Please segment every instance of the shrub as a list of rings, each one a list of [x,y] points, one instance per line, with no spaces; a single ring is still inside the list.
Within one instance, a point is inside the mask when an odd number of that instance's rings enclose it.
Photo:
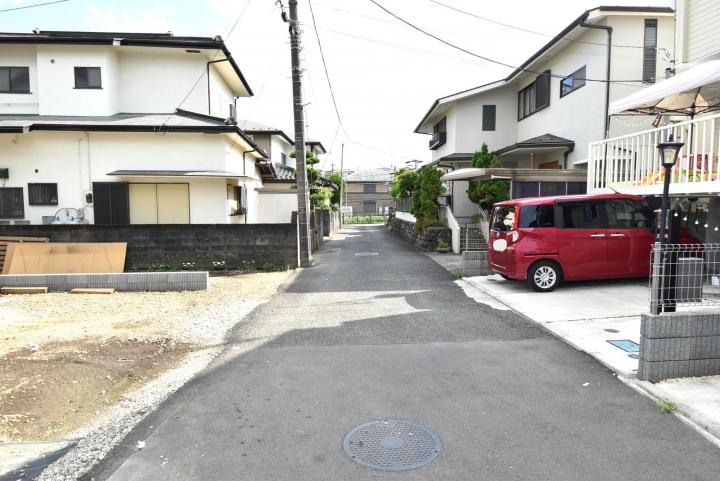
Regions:
[[[469,182],[469,186],[467,191],[469,199],[474,203],[479,204],[483,209],[488,209],[496,203],[509,199],[509,193],[510,185],[509,181],[503,180],[481,181],[483,182],[473,181]],[[494,152],[490,153],[486,144],[483,144],[480,150],[474,153],[472,164],[474,168],[502,168],[502,163]]]
[[[437,248],[445,249],[449,248],[449,244],[446,242],[442,240],[439,240],[437,244]]]
[[[463,278],[463,273],[461,269],[453,269],[451,272],[453,279],[457,280]]]

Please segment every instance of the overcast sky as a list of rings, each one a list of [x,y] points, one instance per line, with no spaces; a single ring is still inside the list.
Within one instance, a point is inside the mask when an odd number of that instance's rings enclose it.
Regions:
[[[509,70],[456,51],[399,23],[368,0],[299,0],[301,21],[303,26],[305,97],[309,136],[321,140],[329,151],[324,168],[339,168],[341,144],[345,143],[345,163],[351,168],[401,166],[409,159],[429,160],[428,137],[412,131],[436,98],[504,77]],[[238,116],[283,129],[293,137],[288,33],[275,0],[72,0],[54,5],[0,13],[0,32],[28,32],[37,27],[46,30],[173,32],[177,35],[223,35],[256,95],[238,102]],[[605,1],[594,0],[437,0],[493,20],[545,34],[527,33],[458,13],[429,0],[376,0],[383,6],[430,32],[476,53],[516,66],[587,9],[602,5],[637,5],[672,6],[672,0]],[[311,1],[344,129],[339,126],[328,88],[309,9]],[[0,0],[0,9],[47,2],[51,0]],[[228,31],[239,16],[238,26],[228,39]]]

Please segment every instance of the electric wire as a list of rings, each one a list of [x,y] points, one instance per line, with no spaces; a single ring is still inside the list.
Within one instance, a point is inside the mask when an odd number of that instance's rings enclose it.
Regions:
[[[193,85],[181,101],[176,110],[182,108],[182,107],[195,90],[200,82],[207,74],[207,67],[204,67],[202,72]],[[231,28],[223,41],[227,40],[231,37],[245,13],[250,4],[250,0],[247,0],[243,8],[234,22]],[[163,122],[164,123],[160,126],[160,130],[166,127],[168,122],[176,115],[176,112],[172,112]],[[218,54],[223,50],[219,47],[209,62],[214,62],[217,58]]]
[[[537,75],[546,75],[552,78],[564,79],[568,76],[536,71],[531,69],[516,66],[475,53],[431,33],[403,18],[388,9],[375,0],[368,0],[372,3],[391,16],[415,30],[447,46],[488,62],[506,67],[516,71],[520,71]],[[587,82],[592,82],[618,84],[631,86],[635,83],[645,83],[641,80],[613,80],[586,78],[575,78],[575,80],[583,80]]]
[[[54,1],[34,4],[15,7],[3,9],[0,9],[0,13],[14,11],[27,9],[56,4],[61,3],[65,3],[71,0],[56,0]]]
[[[318,45],[323,66],[325,73],[334,108],[337,118],[343,132],[348,140],[351,140],[344,125],[340,114],[332,84],[328,70],[326,61],[322,45],[317,26],[312,4],[312,0],[308,0],[313,25]]]
[[[427,0],[430,2],[462,14],[490,23],[516,30],[548,38],[554,38],[554,36],[549,34],[544,33],[518,26],[501,22],[490,18],[478,15],[442,2],[437,0]],[[581,44],[596,45],[605,47],[608,45],[603,43],[564,38],[559,38],[560,41],[579,43]],[[635,45],[612,44],[612,48],[623,48],[646,49],[647,47]],[[654,50],[666,51],[666,48],[659,47],[655,47]]]

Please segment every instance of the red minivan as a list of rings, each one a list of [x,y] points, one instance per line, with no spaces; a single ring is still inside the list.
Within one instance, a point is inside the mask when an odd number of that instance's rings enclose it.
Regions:
[[[655,239],[655,214],[640,197],[620,194],[582,195],[516,199],[499,203],[494,206],[490,224],[488,255],[490,269],[510,279],[525,280],[537,291],[551,291],[565,281],[611,278],[645,277],[649,275],[651,247]]]

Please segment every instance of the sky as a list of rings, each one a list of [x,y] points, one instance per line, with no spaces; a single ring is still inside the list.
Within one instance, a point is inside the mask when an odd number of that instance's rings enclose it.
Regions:
[[[434,99],[505,77],[509,69],[457,51],[402,24],[368,0],[299,0],[299,18],[302,25],[304,98],[308,137],[322,141],[329,152],[322,160],[322,169],[339,169],[343,143],[345,168],[401,167],[411,160],[429,161],[428,136],[412,133]],[[172,32],[176,35],[223,37],[256,95],[238,100],[238,117],[274,126],[293,136],[292,98],[289,39],[277,0],[70,0],[57,4],[0,13],[0,32],[29,32],[36,27],[45,30],[153,32]],[[599,5],[635,5],[672,6],[672,0],[436,0],[445,4],[502,23],[537,32],[531,33],[506,27],[454,11],[431,0],[376,0],[380,5],[433,34],[473,52],[512,65],[519,65],[583,12]],[[46,2],[53,0],[0,0],[0,10]],[[337,115],[318,46],[319,37],[337,106]],[[309,5],[315,14],[316,35]],[[227,36],[237,19],[237,27]]]

